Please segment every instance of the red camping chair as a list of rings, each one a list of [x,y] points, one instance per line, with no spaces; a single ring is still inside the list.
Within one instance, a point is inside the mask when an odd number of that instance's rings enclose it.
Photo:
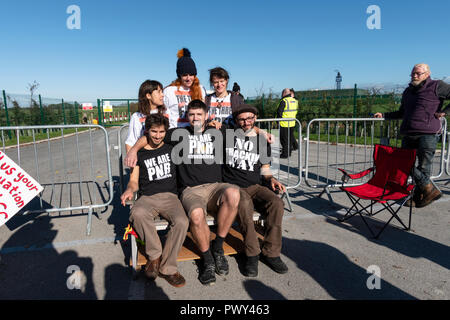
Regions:
[[[416,149],[405,149],[381,145],[376,144],[374,150],[374,167],[368,169],[356,174],[349,174],[344,169],[339,169],[344,175],[341,180],[345,183],[349,179],[358,179],[374,171],[373,177],[368,182],[361,185],[344,187],[339,188],[346,192],[353,204],[339,221],[344,221],[352,217],[357,214],[361,217],[373,236],[377,239],[394,217],[399,221],[405,230],[409,230],[411,225],[412,203],[410,204],[408,228],[403,222],[397,214],[404,204],[412,197],[414,190],[414,182],[408,185],[408,177],[413,175],[411,174],[415,164],[416,154]],[[363,213],[369,216],[373,216],[386,209],[392,215],[376,236],[364,217]],[[382,208],[373,214],[373,205],[377,203],[383,204]],[[360,202],[361,199],[369,200],[370,204],[364,207]],[[393,209],[393,204],[398,204],[397,210]],[[352,212],[353,208],[357,211]],[[370,208],[370,212],[366,209]]]

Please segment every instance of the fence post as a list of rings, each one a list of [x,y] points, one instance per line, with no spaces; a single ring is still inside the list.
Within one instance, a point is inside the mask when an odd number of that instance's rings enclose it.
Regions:
[[[75,100],[74,105],[76,117],[76,124],[79,124],[79,111],[78,104]]]
[[[5,112],[7,126],[9,127],[10,125],[9,117],[8,112],[6,96],[5,90],[3,90],[3,97]],[[11,133],[9,129],[8,131],[8,136],[10,140],[11,138]]]
[[[40,108],[41,124],[44,125],[45,125],[45,121],[44,114],[43,110],[42,103],[41,95],[39,93],[39,104]]]
[[[102,125],[102,117],[100,107],[100,99],[97,99],[98,115],[98,124],[101,125]]]
[[[62,107],[63,117],[64,125],[66,125],[66,117],[65,112],[64,101],[62,98]]]
[[[129,120],[131,116],[130,113],[130,102],[131,101],[127,100],[128,112],[128,118]]]
[[[357,105],[357,84],[355,84],[354,87],[354,93],[353,114],[353,118],[355,118],[357,117],[356,113]],[[356,122],[355,120],[353,124],[354,130],[354,137],[356,137],[356,131],[357,127]]]

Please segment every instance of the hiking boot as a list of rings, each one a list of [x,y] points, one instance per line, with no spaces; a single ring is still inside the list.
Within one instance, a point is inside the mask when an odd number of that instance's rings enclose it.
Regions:
[[[215,275],[215,264],[213,263],[207,263],[209,264],[204,264],[203,268],[200,272],[199,277],[199,281],[204,285],[212,285],[214,284],[216,280]]]
[[[428,205],[432,202],[438,199],[442,196],[442,194],[438,189],[434,187],[434,186],[430,181],[430,183],[423,187],[423,196],[422,200],[417,203],[416,204],[416,208],[420,208],[424,207]]]
[[[160,257],[152,261],[148,260],[144,268],[145,276],[148,278],[153,280],[157,278],[161,261],[161,255]]]
[[[178,272],[174,273],[176,274],[169,275],[165,275],[161,273],[158,275],[163,278],[170,284],[175,287],[182,287],[184,286],[186,282],[184,277]]]
[[[262,254],[261,255],[261,260],[266,264],[274,271],[278,273],[283,274],[288,272],[288,268],[284,262],[283,263],[280,257],[268,257]]]
[[[214,258],[215,264],[215,270],[218,275],[227,275],[229,272],[229,266],[226,258],[225,258],[223,250],[219,251],[212,251],[212,254]]]
[[[247,256],[247,258],[244,269],[244,275],[248,277],[257,277],[258,275],[258,263],[259,257],[258,255],[256,256]]]

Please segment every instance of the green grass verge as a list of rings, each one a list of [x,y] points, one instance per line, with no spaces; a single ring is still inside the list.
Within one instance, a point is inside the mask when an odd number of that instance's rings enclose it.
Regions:
[[[61,129],[57,129],[57,131],[49,132],[36,132],[35,130],[34,141],[37,142],[53,138],[62,137]],[[4,141],[4,147],[10,146],[17,145],[16,130],[10,130],[11,135],[11,139],[9,139],[8,130],[5,130],[3,135]],[[24,144],[33,142],[33,138],[31,130],[26,130],[27,134],[19,135],[19,146]],[[73,128],[69,128],[67,129],[63,129],[64,136],[67,136],[69,134],[76,133],[76,131],[80,132],[87,131],[89,128],[81,128],[77,129]],[[44,129],[41,130],[44,131]]]

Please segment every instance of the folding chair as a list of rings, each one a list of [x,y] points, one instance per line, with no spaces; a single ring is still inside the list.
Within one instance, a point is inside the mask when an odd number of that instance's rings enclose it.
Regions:
[[[358,214],[362,219],[374,238],[378,238],[393,218],[399,221],[405,230],[410,230],[411,225],[412,207],[412,202],[411,200],[409,211],[409,219],[408,226],[405,225],[398,215],[399,210],[403,207],[408,200],[412,198],[415,186],[414,183],[408,183],[408,179],[411,175],[415,164],[416,154],[416,150],[412,149],[405,149],[376,144],[373,156],[375,166],[356,174],[350,174],[342,169],[338,169],[343,173],[342,182],[346,182],[350,179],[358,179],[372,172],[374,173],[371,179],[362,185],[342,187],[339,188],[346,192],[352,203],[352,206],[347,211],[343,218],[339,219],[340,223]],[[392,215],[382,228],[376,236],[365,219],[364,214],[371,217],[386,209]],[[383,207],[374,213],[372,208],[376,203],[380,203]],[[369,200],[370,204],[365,206],[361,204],[360,199]],[[394,204],[398,204],[398,209],[394,209]],[[354,208],[356,211],[352,212]]]

